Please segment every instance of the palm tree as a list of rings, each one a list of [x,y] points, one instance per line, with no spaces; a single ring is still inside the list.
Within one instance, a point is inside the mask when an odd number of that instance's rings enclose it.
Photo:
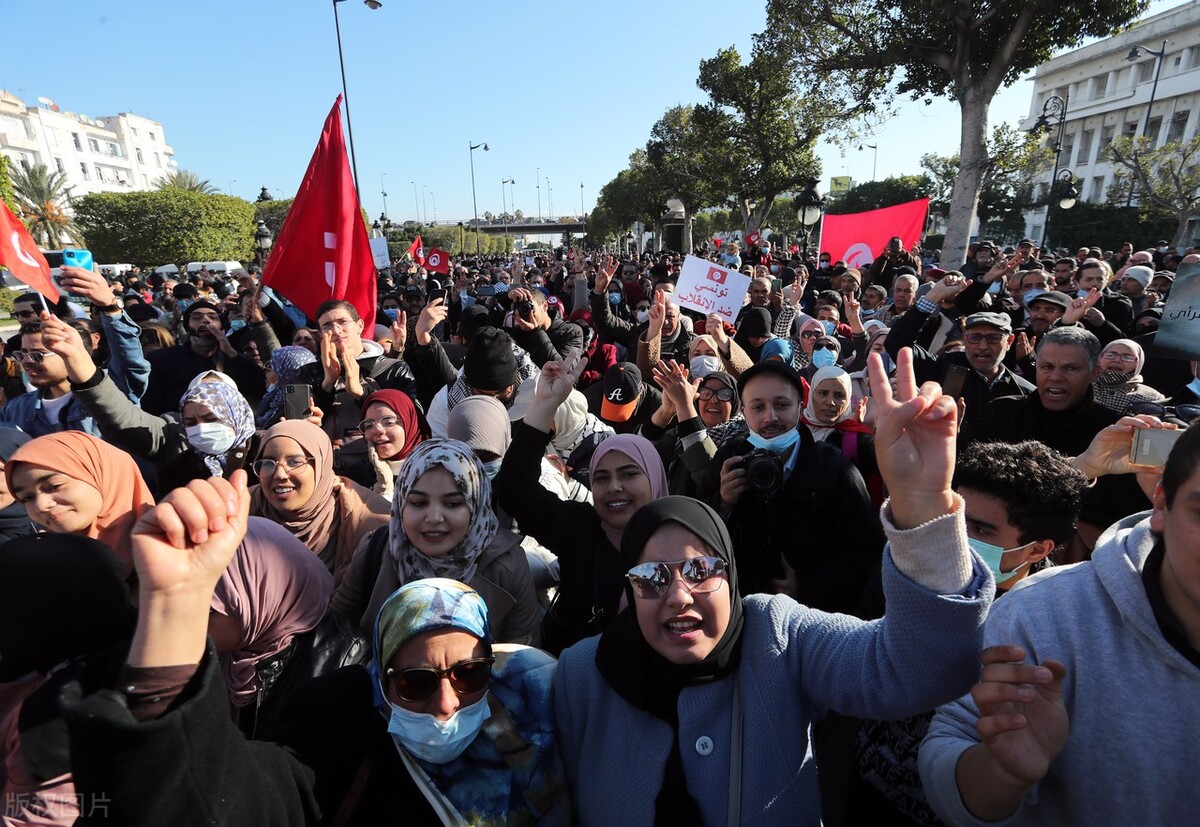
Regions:
[[[206,194],[215,194],[218,190],[207,180],[201,179],[197,173],[181,169],[166,174],[155,182],[156,189],[161,190],[171,189]]]
[[[81,234],[68,209],[72,204],[66,173],[57,171],[51,172],[43,163],[31,166],[19,165],[10,168],[10,176],[14,191],[20,204],[22,215],[35,241],[48,249],[59,249],[66,243],[81,238]]]

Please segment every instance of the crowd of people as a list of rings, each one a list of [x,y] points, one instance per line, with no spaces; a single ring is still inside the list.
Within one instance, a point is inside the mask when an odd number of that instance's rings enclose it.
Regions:
[[[752,279],[736,320],[693,312],[675,301],[682,256],[571,251],[456,259],[447,277],[406,261],[380,272],[375,312],[332,298],[309,317],[247,270],[169,278],[63,268],[61,302],[24,293],[13,304],[20,330],[4,345],[0,445],[0,767],[4,825],[370,824],[907,825],[1182,823],[1198,800],[1190,781],[1200,680],[1200,434],[1200,363],[1163,357],[1152,345],[1178,266],[1200,260],[1200,250],[1047,251],[977,242],[957,270],[894,240],[869,268],[741,241],[695,252]]]

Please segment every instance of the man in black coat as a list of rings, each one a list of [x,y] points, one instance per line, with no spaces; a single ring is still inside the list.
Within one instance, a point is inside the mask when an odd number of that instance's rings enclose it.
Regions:
[[[540,368],[548,362],[565,359],[572,348],[582,351],[584,342],[583,329],[577,325],[564,321],[559,314],[550,315],[546,293],[536,287],[531,289],[519,288],[510,291],[509,298],[513,308],[513,323],[511,334],[515,342],[529,354],[534,363]]]

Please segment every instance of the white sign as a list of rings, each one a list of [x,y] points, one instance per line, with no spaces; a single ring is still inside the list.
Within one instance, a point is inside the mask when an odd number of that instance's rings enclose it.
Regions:
[[[390,266],[390,258],[388,250],[386,237],[369,238],[375,269],[382,269]]]
[[[742,307],[751,279],[736,270],[720,266],[709,261],[690,255],[685,258],[675,293],[675,301],[683,307],[699,311],[705,314],[715,313],[728,322],[733,323]]]

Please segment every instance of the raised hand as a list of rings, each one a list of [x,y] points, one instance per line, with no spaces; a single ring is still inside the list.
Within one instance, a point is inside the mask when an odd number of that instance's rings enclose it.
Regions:
[[[198,663],[204,652],[211,597],[214,587],[244,537],[247,528],[250,501],[245,470],[237,470],[228,481],[219,477],[195,481],[168,494],[161,503],[141,516],[131,533],[134,562],[138,573],[140,598],[138,624],[128,657],[129,664],[138,668]]]
[[[63,288],[85,298],[92,304],[98,307],[104,307],[112,305],[115,300],[113,291],[105,277],[92,270],[70,266],[63,266],[59,281]]]
[[[321,331],[318,352],[324,373],[322,386],[325,391],[331,392],[340,378],[342,371],[338,355],[337,347],[332,337],[332,331]]]
[[[1155,417],[1147,415],[1123,416],[1118,422],[1099,431],[1084,452],[1073,460],[1075,467],[1088,478],[1095,478],[1106,475],[1136,473],[1161,474],[1162,467],[1135,464],[1131,460],[1131,450],[1135,431],[1146,429],[1174,429],[1179,427],[1173,423],[1164,423]]]
[[[662,390],[664,399],[669,399],[680,422],[698,415],[694,402],[697,395],[697,389],[690,379],[687,370],[673,361],[659,361],[652,368],[653,378]]]
[[[417,343],[423,346],[428,346],[432,340],[432,331],[447,318],[448,310],[444,299],[435,298],[423,308],[415,325],[415,334]]]
[[[644,335],[645,341],[650,342],[660,337],[665,319],[666,292],[660,291],[654,295],[653,302],[649,310],[648,319],[648,325]]]
[[[712,336],[722,351],[728,350],[729,337],[724,326],[724,322],[720,315],[715,313],[707,314],[705,323],[707,335]]]
[[[619,266],[619,264],[615,258],[611,256],[606,256],[602,263],[601,267],[596,271],[594,290],[597,294],[605,294],[610,283]]]
[[[1024,330],[1016,332],[1012,348],[1015,361],[1021,361],[1029,357],[1036,350],[1037,337],[1029,335]]]
[[[532,427],[549,433],[557,409],[569,396],[586,366],[586,360],[580,357],[579,348],[572,348],[563,360],[547,362],[542,368],[535,386],[534,400],[526,412],[524,422]]]
[[[1065,748],[1069,733],[1069,718],[1062,700],[1062,684],[1067,668],[1058,660],[1047,660],[1041,665],[1023,663],[1027,653],[1020,646],[994,646],[982,651],[981,660],[984,665],[980,682],[972,688],[971,695],[981,715],[975,724],[984,746],[996,767],[1018,784],[1033,785],[1045,777],[1051,763]]]
[[[407,329],[407,318],[405,310],[401,309],[398,313],[397,319],[391,325],[392,343],[393,352],[401,359],[406,346],[408,332]]]
[[[78,383],[87,381],[93,377],[97,369],[91,357],[86,350],[80,333],[73,327],[42,310],[41,317],[41,327],[43,342],[47,349],[56,354],[63,360],[70,381]]]
[[[929,301],[937,304],[954,298],[973,282],[957,274],[947,274],[930,289],[926,296]]]
[[[898,529],[909,529],[952,512],[954,508],[951,483],[956,453],[955,441],[958,433],[958,412],[955,400],[943,394],[940,385],[929,381],[918,388],[915,382],[911,349],[903,348],[897,355],[894,394],[879,353],[868,355],[868,368],[875,418],[877,460],[881,476],[891,495],[892,520]]]
[[[1073,324],[1079,322],[1087,315],[1088,311],[1095,307],[1101,298],[1101,292],[1093,287],[1085,297],[1073,299],[1069,307],[1064,313],[1062,320],[1062,324]]]

